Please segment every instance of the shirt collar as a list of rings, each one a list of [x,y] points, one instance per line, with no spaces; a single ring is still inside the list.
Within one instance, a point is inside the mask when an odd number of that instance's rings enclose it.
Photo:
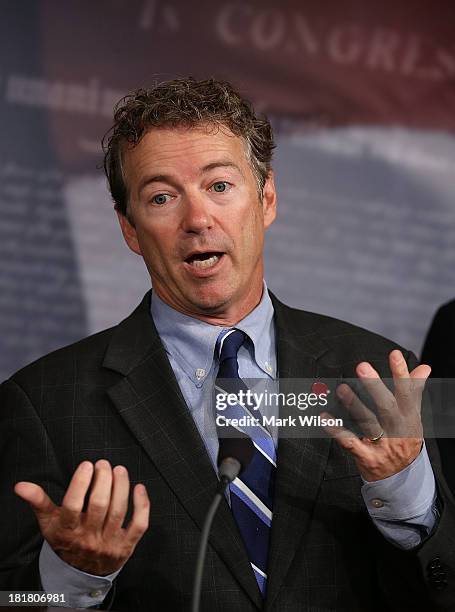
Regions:
[[[171,355],[180,367],[196,385],[201,386],[212,368],[216,341],[219,334],[225,327],[210,324],[177,311],[161,300],[156,293],[152,291],[151,312],[156,328],[167,353]],[[273,326],[273,306],[264,280],[263,287],[263,293],[260,303],[246,317],[236,324],[236,328],[246,333],[251,342],[253,357],[257,364],[267,375],[274,377],[276,372],[276,359]]]

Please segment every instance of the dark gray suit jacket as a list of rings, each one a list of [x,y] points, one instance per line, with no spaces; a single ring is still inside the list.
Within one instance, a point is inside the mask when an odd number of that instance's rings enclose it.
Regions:
[[[432,367],[431,377],[438,379],[455,379],[455,299],[439,307],[434,317],[427,335],[422,351],[422,362]],[[455,496],[455,439],[451,437],[438,438],[438,444],[443,473],[452,492]],[[445,386],[446,397],[453,398],[454,386],[451,382]],[[447,402],[447,411],[452,414],[455,408],[453,402]],[[441,382],[441,393],[445,385]]]
[[[0,525],[0,589],[39,589],[38,556],[42,541],[32,512],[12,491],[15,481],[24,480],[40,483],[59,504],[78,463],[102,458],[127,467],[132,481],[146,484],[152,504],[150,527],[118,577],[109,602],[113,610],[188,610],[199,538],[204,517],[216,487],[216,476],[149,314],[150,292],[130,317],[117,326],[55,352],[24,368],[0,387],[0,479],[2,519]],[[279,439],[278,464],[268,574],[268,592],[264,606],[228,504],[223,503],[214,522],[206,563],[201,608],[213,612],[272,610],[279,612],[306,612],[396,610],[455,610],[455,508],[434,460],[442,512],[438,528],[417,550],[407,553],[384,541],[370,520],[360,493],[361,481],[351,457],[329,439]],[[272,296],[275,312],[279,377],[302,378],[355,377],[354,368],[361,360],[369,360],[382,376],[390,376],[387,355],[396,345],[372,333],[334,319],[289,308]]]

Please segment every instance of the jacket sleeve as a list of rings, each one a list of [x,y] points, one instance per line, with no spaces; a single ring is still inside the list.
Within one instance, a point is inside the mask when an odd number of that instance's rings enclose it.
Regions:
[[[397,611],[416,610],[415,606],[409,608],[409,596],[412,592],[412,599],[419,599],[422,607],[417,610],[436,612],[455,610],[455,502],[441,472],[441,465],[437,445],[434,439],[426,439],[426,445],[435,477],[437,493],[438,519],[433,531],[416,547],[407,551],[401,550],[382,539],[377,538],[378,577],[391,609]],[[408,366],[411,371],[417,364],[417,360],[411,352],[407,357]]]
[[[10,379],[0,386],[0,506],[2,510],[2,519],[0,523],[0,590],[42,590],[39,572],[39,555],[43,540],[33,512],[29,505],[14,494],[14,485],[20,481],[30,481],[41,485],[55,502],[59,501],[63,496],[62,480],[52,445],[43,422],[39,417],[27,395],[19,385]]]

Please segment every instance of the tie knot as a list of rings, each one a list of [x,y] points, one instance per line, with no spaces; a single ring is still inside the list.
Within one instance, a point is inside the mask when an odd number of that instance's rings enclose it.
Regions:
[[[232,358],[237,358],[237,354],[240,347],[243,343],[246,337],[245,333],[237,329],[231,329],[229,330],[223,330],[218,337],[217,342],[217,352],[220,364],[227,359]]]

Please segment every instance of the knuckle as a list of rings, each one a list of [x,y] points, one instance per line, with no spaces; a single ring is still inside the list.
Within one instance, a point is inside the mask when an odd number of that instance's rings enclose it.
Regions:
[[[66,517],[69,517],[71,515],[78,515],[80,514],[80,510],[79,506],[75,500],[69,499],[71,500],[65,499],[64,499],[62,503],[62,508],[66,513]]]
[[[97,499],[91,499],[89,504],[90,512],[94,514],[100,514],[104,513],[106,509],[108,504],[108,500],[96,498]]]
[[[92,555],[97,554],[100,552],[99,547],[96,541],[92,539],[84,539],[86,540],[81,540],[79,543],[79,547],[81,552],[86,555]]]
[[[357,414],[359,410],[358,400],[353,396],[350,399],[345,402],[345,406],[348,411],[352,414]]]
[[[123,520],[123,513],[117,510],[112,510],[109,517],[109,521],[113,523],[121,523]]]
[[[396,410],[396,406],[397,406],[396,400],[394,396],[390,396],[392,397],[388,397],[387,401],[384,404],[384,410],[390,414],[391,415],[393,415]]]
[[[401,399],[405,401],[409,401],[412,400],[413,396],[412,391],[410,387],[406,385],[406,386],[401,388],[400,391],[400,395]]]
[[[352,450],[354,447],[354,442],[353,438],[348,438],[342,437],[344,438],[338,438],[339,441],[342,446],[347,450]]]
[[[148,528],[149,526],[149,521],[148,517],[144,517],[139,519],[134,522],[133,528],[139,535],[139,536],[143,535]]]
[[[69,533],[65,531],[59,531],[52,533],[48,532],[43,534],[49,542],[60,549],[65,549],[71,545],[72,545],[75,539],[74,535]]]
[[[147,531],[147,530],[149,527],[149,519],[147,516],[143,521],[142,526],[143,532]]]

